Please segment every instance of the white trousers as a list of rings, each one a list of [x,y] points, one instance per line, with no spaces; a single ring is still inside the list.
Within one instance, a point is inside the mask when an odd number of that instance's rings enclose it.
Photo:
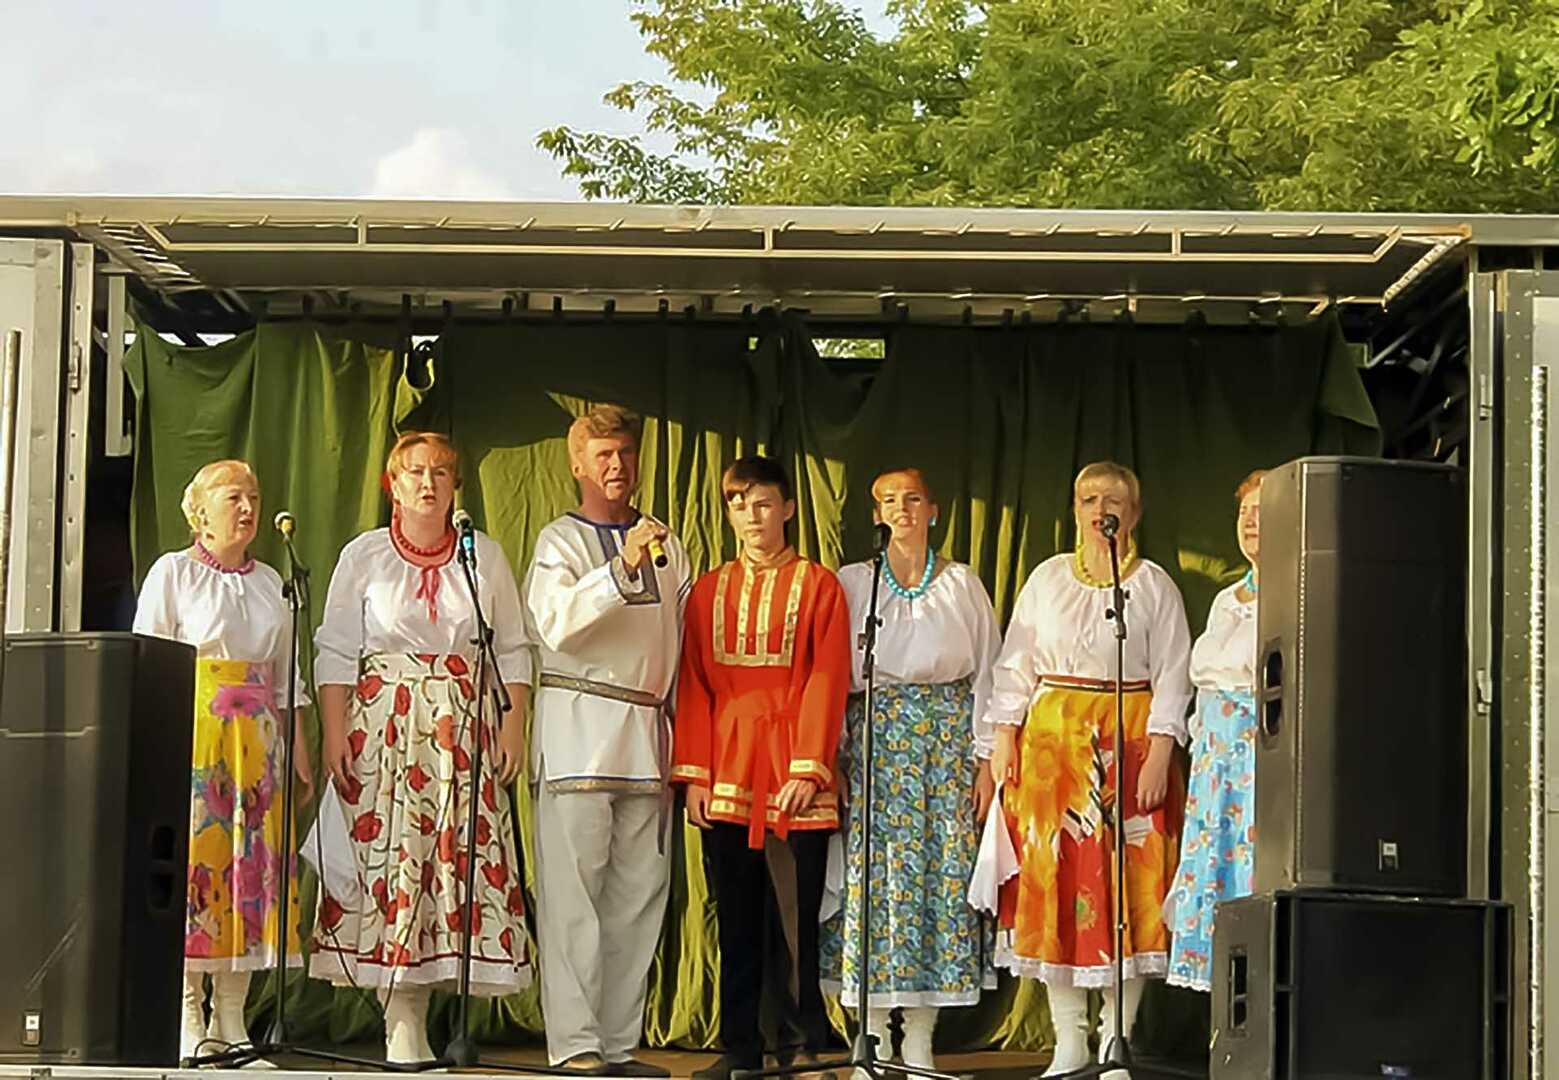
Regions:
[[[537,909],[542,1001],[549,1058],[554,1066],[583,1053],[597,1053],[610,1063],[625,1060],[640,1041],[648,973],[659,939],[669,883],[668,858],[657,850],[660,796],[605,792],[550,793],[544,782],[538,786],[535,806]]]

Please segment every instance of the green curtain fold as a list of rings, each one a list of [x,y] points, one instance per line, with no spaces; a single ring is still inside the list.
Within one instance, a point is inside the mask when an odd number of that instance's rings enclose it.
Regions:
[[[881,368],[867,380],[817,356],[804,321],[789,316],[735,324],[676,319],[450,327],[429,362],[406,378],[393,341],[375,329],[270,324],[211,349],[173,347],[143,328],[126,362],[138,403],[133,534],[138,577],[158,554],[188,542],[178,497],[197,467],[219,457],[244,457],[257,467],[268,512],[286,506],[300,518],[299,543],[321,597],[339,549],[353,536],[389,519],[378,479],[396,430],[423,427],[450,433],[462,457],[461,504],[499,541],[522,579],[539,528],[577,503],[564,440],[569,422],[594,402],[615,401],[645,415],[641,505],[677,531],[700,572],[735,553],[718,490],[719,473],[738,454],[773,452],[790,466],[797,490],[796,543],[802,552],[833,568],[870,550],[870,481],[885,468],[912,464],[927,473],[941,511],[932,539],[942,554],[970,563],[984,579],[1003,618],[1030,569],[1071,542],[1070,483],[1080,465],[1107,456],[1136,468],[1143,483],[1142,548],[1180,583],[1193,629],[1200,629],[1213,593],[1238,574],[1233,491],[1246,472],[1313,452],[1379,453],[1374,415],[1334,318],[1292,327],[1222,328],[1073,324],[1029,328],[895,327]],[[695,829],[675,836],[670,907],[650,980],[645,1037],[655,1045],[710,1046],[718,1033],[716,928]],[[977,1007],[950,1011],[939,1030],[938,1045],[1043,1048],[1052,1040],[1041,987],[1006,977]],[[299,1035],[345,1040],[375,1031],[377,1009],[364,996],[294,977],[288,1002]],[[1206,1052],[1206,999],[1153,987],[1139,1030],[1147,1047],[1178,1055]],[[531,1039],[542,1024],[535,986],[508,1000],[477,1004],[479,1034],[493,1042]],[[278,545],[266,529],[256,555],[280,566]],[[529,792],[521,786],[516,800],[528,849]],[[251,1001],[263,1012],[263,986]]]

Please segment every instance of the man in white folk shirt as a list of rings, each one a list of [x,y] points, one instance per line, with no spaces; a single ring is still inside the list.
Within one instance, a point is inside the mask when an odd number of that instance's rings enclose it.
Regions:
[[[633,508],[642,420],[623,408],[602,404],[574,422],[567,435],[572,472],[581,492],[580,508],[548,524],[539,535],[523,592],[542,660],[529,764],[535,799],[537,910],[545,1025],[550,1061],[587,1075],[666,1076],[667,1072],[631,1057],[640,1040],[648,971],[658,942],[669,882],[665,840],[670,731],[664,712],[679,662],[683,609],[692,582],[686,551],[664,526]]]

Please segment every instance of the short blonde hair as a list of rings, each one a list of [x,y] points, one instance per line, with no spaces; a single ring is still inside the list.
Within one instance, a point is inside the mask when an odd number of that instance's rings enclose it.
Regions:
[[[237,477],[248,478],[258,492],[259,485],[252,468],[247,462],[237,459],[225,459],[211,462],[201,467],[183,491],[180,507],[192,534],[198,536],[201,531],[201,514],[206,500],[214,488]]]
[[[1236,488],[1235,497],[1237,506],[1242,503],[1250,492],[1259,489],[1262,479],[1269,470],[1265,469],[1256,469],[1249,473]]]
[[[1142,505],[1140,483],[1135,473],[1129,468],[1113,461],[1097,461],[1089,464],[1079,471],[1074,481],[1073,496],[1075,501],[1082,485],[1086,480],[1107,479],[1118,481],[1126,487],[1133,508],[1140,512]]]
[[[892,477],[901,476],[909,477],[917,483],[928,502],[935,502],[933,491],[920,469],[912,467],[890,469],[880,474],[874,479],[870,491],[874,502],[880,507],[881,499],[881,487],[886,480]]]
[[[621,406],[613,404],[599,404],[592,407],[588,412],[574,420],[568,431],[567,442],[570,459],[576,461],[582,456],[589,440],[593,438],[628,437],[633,443],[636,450],[640,446],[644,421],[639,415]]]
[[[403,471],[405,459],[411,450],[419,446],[427,446],[434,449],[438,463],[452,466],[456,488],[460,485],[459,457],[447,436],[440,433],[413,431],[404,433],[399,437],[388,455],[385,472],[387,482],[391,482]]]

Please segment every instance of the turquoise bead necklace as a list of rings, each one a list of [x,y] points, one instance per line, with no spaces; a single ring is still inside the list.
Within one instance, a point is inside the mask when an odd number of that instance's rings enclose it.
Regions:
[[[1246,592],[1254,596],[1259,592],[1259,587],[1254,576],[1254,571],[1250,568],[1245,575],[1241,583]]]
[[[905,601],[913,601],[926,593],[932,581],[934,566],[934,553],[928,543],[924,570],[918,584],[911,588],[907,588],[898,582],[892,570],[891,563],[884,554],[885,580],[890,590]]]

